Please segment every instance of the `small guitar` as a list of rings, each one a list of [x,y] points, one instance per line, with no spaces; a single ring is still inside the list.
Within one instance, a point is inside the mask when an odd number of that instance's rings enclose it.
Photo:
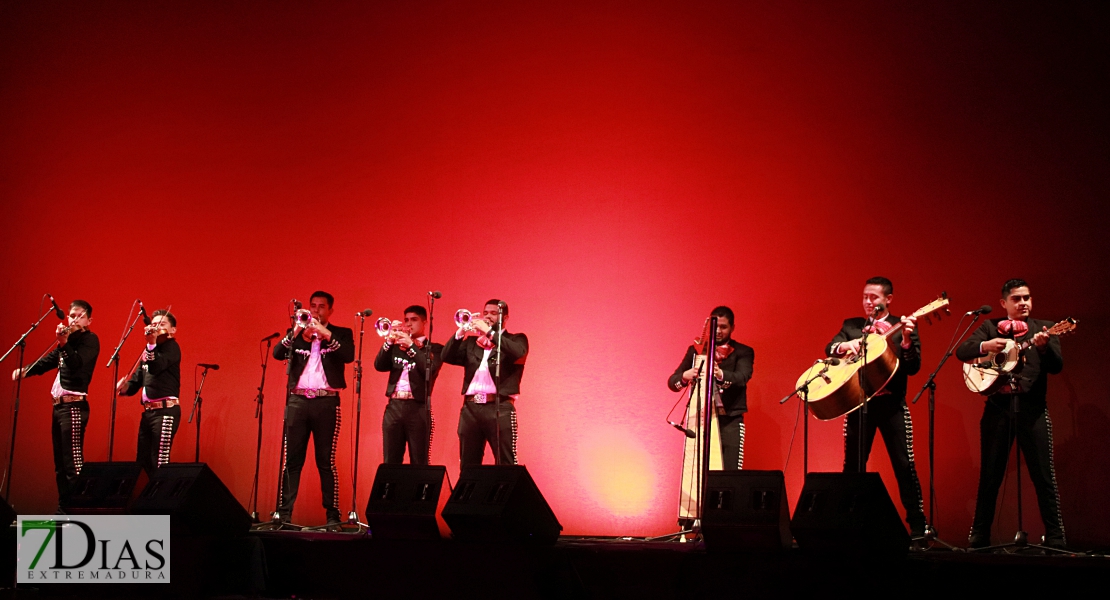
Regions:
[[[1019,343],[1012,340],[1007,340],[1005,348],[998,352],[991,352],[985,356],[963,364],[964,382],[971,391],[985,395],[990,395],[1006,385],[1008,379],[1001,376],[1019,369],[1024,361],[1023,354],[1033,343],[1031,334],[1029,339]],[[1059,336],[1072,332],[1076,329],[1078,321],[1070,317],[1057,323],[1047,330],[1049,334]]]
[[[822,420],[829,420],[851,412],[861,406],[865,398],[870,399],[887,385],[899,366],[899,361],[894,352],[887,344],[887,339],[903,327],[899,322],[883,334],[871,333],[865,334],[868,348],[866,366],[859,355],[844,357],[836,366],[821,362],[816,363],[802,374],[795,384],[799,388],[812,379],[805,396],[815,417]],[[950,303],[945,293],[939,298],[911,314],[931,322],[930,316],[935,314],[939,320],[941,311],[947,312]],[[858,373],[862,368],[866,384],[862,386]]]

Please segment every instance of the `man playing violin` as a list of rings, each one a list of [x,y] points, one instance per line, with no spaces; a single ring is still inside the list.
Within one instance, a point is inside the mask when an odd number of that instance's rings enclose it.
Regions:
[[[427,318],[426,308],[414,304],[403,311],[404,322],[394,320],[390,333],[386,338],[374,361],[374,370],[390,373],[385,395],[388,399],[382,422],[383,462],[387,464],[402,464],[407,443],[410,464],[428,465],[434,422],[427,402],[442,362],[442,344],[429,344],[424,334]],[[431,362],[429,375],[429,357]]]
[[[743,467],[745,431],[744,415],[747,411],[746,396],[746,387],[753,374],[754,362],[754,349],[730,338],[734,328],[734,313],[728,306],[717,306],[710,314],[718,318],[717,322],[714,376],[719,394],[714,401],[721,442],[722,465],[725,470],[737,470]],[[692,381],[700,376],[699,369],[691,367],[698,350],[692,344],[668,381],[669,388],[677,393],[689,386]]]
[[[83,441],[89,417],[88,389],[100,348],[98,336],[90,331],[92,306],[84,300],[75,300],[71,303],[67,323],[58,324],[56,331],[57,347],[48,354],[28,367],[17,369],[12,374],[13,381],[25,376],[36,376],[58,368],[51,392],[53,398],[52,433],[53,454],[59,498],[59,512],[72,492],[72,485],[83,467]]]
[[[490,299],[485,305],[480,317],[461,324],[455,334],[447,342],[443,350],[443,362],[464,367],[464,376],[462,390],[464,397],[458,428],[460,444],[460,462],[462,467],[482,464],[486,444],[494,451],[495,463],[501,465],[517,465],[517,420],[515,403],[519,397],[521,379],[529,349],[527,336],[521,333],[498,333],[499,316],[502,330],[509,314],[508,306],[500,300]],[[497,351],[500,344],[500,378],[497,377]]]
[[[322,498],[328,525],[339,525],[339,486],[336,468],[336,447],[341,419],[339,392],[345,388],[345,365],[354,361],[353,330],[329,323],[334,301],[333,295],[318,290],[311,295],[308,311],[297,311],[294,325],[273,351],[273,358],[290,360],[284,443],[286,458],[284,462],[279,497],[279,513],[282,521],[289,522],[298,492],[300,476],[306,456],[309,437],[313,437],[315,459],[320,478]]]
[[[117,384],[117,392],[123,396],[132,396],[141,391],[140,399],[143,410],[139,426],[136,459],[150,475],[158,467],[169,462],[172,443],[180,424],[180,407],[179,403],[181,350],[176,339],[176,317],[167,310],[158,310],[153,313],[151,324],[145,328],[146,347],[140,358],[140,365],[129,378],[123,378]]]
[[[1032,302],[1030,288],[1024,280],[1012,279],[1003,284],[1001,305],[1007,314],[1006,318],[985,321],[956,351],[959,360],[971,361],[990,353],[1004,350],[1009,340],[1020,342],[1031,339],[1033,345],[1023,353],[1023,365],[1012,381],[987,398],[980,423],[981,445],[981,468],[974,519],[968,543],[973,548],[989,546],[998,493],[1004,478],[1010,450],[1016,439],[1024,456],[1036,494],[1045,531],[1044,542],[1046,546],[1062,548],[1066,543],[1053,458],[1052,425],[1046,402],[1048,374],[1059,374],[1064,366],[1059,338],[1046,332],[1053,323],[1031,318]],[[1016,435],[1011,429],[1011,408],[1015,396],[1018,403]]]
[[[911,536],[915,538],[924,536],[926,525],[921,488],[914,461],[912,423],[910,412],[905,400],[908,376],[916,374],[921,366],[920,342],[916,332],[916,316],[896,318],[888,311],[893,299],[893,283],[885,277],[873,277],[865,282],[862,304],[865,316],[844,320],[842,328],[825,348],[826,356],[849,359],[861,354],[861,340],[865,333],[882,334],[901,321],[902,329],[890,335],[886,342],[899,360],[898,368],[885,387],[867,402],[866,430],[861,432],[862,410],[855,410],[846,416],[844,428],[844,472],[864,471],[877,430],[881,433],[894,471]],[[860,458],[860,435],[864,442],[862,462]]]

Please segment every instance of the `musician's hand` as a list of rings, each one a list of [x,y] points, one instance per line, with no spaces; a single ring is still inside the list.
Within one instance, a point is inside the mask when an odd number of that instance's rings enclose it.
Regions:
[[[324,325],[314,319],[312,323],[314,330],[321,339],[326,342],[331,342],[332,334],[328,328]]]
[[[692,368],[683,372],[682,377],[683,382],[688,383],[698,376],[699,370],[700,369]]]
[[[483,334],[488,332],[493,328],[485,321],[481,319],[475,319],[471,321],[471,322],[476,330]]]
[[[57,325],[56,333],[56,337],[59,347],[65,346],[68,341],[68,333],[64,333],[66,326],[61,323]]]
[[[398,343],[403,350],[408,350],[414,343],[412,339],[408,334],[402,332],[397,334],[396,339],[396,343]]]
[[[1000,338],[996,338],[986,341],[981,344],[981,351],[984,353],[997,353],[1002,351],[1006,348],[1008,340]]]
[[[905,349],[911,348],[912,342],[911,334],[912,334],[916,327],[917,317],[910,315],[912,316],[901,316],[901,323],[903,327],[901,346]]]
[[[25,377],[26,369],[17,368],[13,371],[12,376],[12,381],[17,381],[21,376],[21,371]]]
[[[121,378],[117,384],[116,389],[117,393],[122,394],[126,391],[127,387],[128,378],[124,377],[126,378]]]
[[[838,347],[838,352],[842,353],[846,356],[859,354],[860,348],[860,339],[854,339],[849,341],[840,343]]]
[[[1042,350],[1046,347],[1049,340],[1049,335],[1047,327],[1042,327],[1042,331],[1035,334],[1032,340],[1034,345],[1036,346],[1038,350]]]
[[[145,335],[146,341],[148,345],[153,345],[157,343],[158,333],[157,328],[149,328],[145,330]]]
[[[714,376],[718,381],[722,381],[724,377],[722,369],[718,366],[714,364]]]

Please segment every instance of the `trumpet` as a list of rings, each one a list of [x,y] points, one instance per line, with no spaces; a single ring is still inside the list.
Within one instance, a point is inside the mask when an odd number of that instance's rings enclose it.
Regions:
[[[472,312],[465,309],[460,309],[455,313],[454,320],[456,325],[464,331],[475,331],[476,329],[474,323],[477,321],[482,321],[483,319],[480,312]]]
[[[313,317],[311,311],[304,309],[297,309],[294,315],[296,325],[306,329],[311,324]]]
[[[390,342],[398,341],[400,335],[409,335],[407,328],[401,321],[393,321],[384,317],[380,317],[375,323],[375,329],[378,335]]]

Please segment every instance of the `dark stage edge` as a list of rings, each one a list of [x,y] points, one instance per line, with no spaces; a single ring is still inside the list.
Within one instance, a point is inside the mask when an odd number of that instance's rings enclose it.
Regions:
[[[256,532],[234,540],[190,539],[174,545],[172,585],[118,585],[48,586],[2,590],[0,598],[161,597],[368,598],[390,596],[405,598],[651,598],[732,597],[764,594],[787,598],[825,594],[896,594],[902,597],[935,597],[953,594],[1066,593],[1101,588],[1110,578],[1110,558],[1099,556],[1058,556],[979,554],[946,551],[910,552],[905,558],[880,559],[806,553],[797,549],[775,553],[707,553],[701,544],[564,536],[552,547],[541,548],[510,545],[469,544],[451,541],[385,541],[352,534],[289,532]]]

